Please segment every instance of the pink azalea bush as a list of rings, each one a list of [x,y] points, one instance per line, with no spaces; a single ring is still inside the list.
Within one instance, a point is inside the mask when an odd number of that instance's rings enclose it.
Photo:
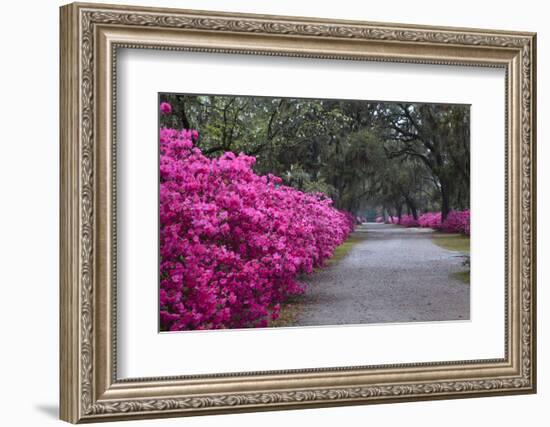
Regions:
[[[382,216],[378,216],[375,218],[375,222],[378,223],[384,223],[384,217]]]
[[[334,208],[331,200],[322,194],[304,193],[281,184],[281,179],[273,175],[259,176],[253,172],[254,157],[229,152],[216,159],[209,159],[192,143],[198,139],[198,132],[191,130],[178,130],[163,128],[160,132],[160,245],[161,249],[160,320],[163,330],[211,329],[265,326],[279,315],[280,303],[292,295],[302,293],[305,286],[297,280],[299,275],[310,273],[332,255],[335,248],[342,243],[353,229],[355,217]]]
[[[415,227],[432,228],[441,231],[451,233],[460,233],[470,235],[470,210],[464,210],[462,211],[454,210],[447,215],[446,221],[441,222],[441,212],[428,212],[419,216],[416,221],[412,215],[402,215],[400,221],[398,217],[388,217],[387,222],[394,224],[399,224],[406,227]]]
[[[418,221],[420,227],[424,227],[437,229],[440,227],[441,223],[441,212],[428,212],[419,216]]]
[[[441,224],[439,229],[442,231],[452,233],[462,233],[468,235],[470,234],[470,210],[465,210],[463,211],[453,211],[449,212],[445,221]]]
[[[418,227],[418,221],[415,219],[414,219],[413,215],[407,215],[402,215],[400,224],[406,227]]]
[[[454,210],[448,213],[446,220],[441,222],[441,212],[429,212],[419,216],[418,223],[420,227],[430,227],[444,232],[453,233],[460,233],[470,235],[470,210],[464,210],[462,211]]]
[[[396,216],[388,216],[386,219],[386,223],[393,224],[399,224],[399,218]]]
[[[343,218],[347,224],[350,230],[347,234],[349,236],[349,232],[353,231],[354,228],[357,223],[356,217],[351,213],[347,211],[343,210],[339,210],[335,208],[331,208],[337,211],[341,215],[343,215]],[[329,202],[332,207],[332,200],[327,196],[323,193],[316,193],[316,196],[329,201]]]

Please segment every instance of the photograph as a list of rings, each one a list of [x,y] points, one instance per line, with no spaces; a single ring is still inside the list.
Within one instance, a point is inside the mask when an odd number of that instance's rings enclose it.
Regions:
[[[382,323],[462,321],[470,320],[470,104],[338,99],[324,99],[159,92],[158,96],[159,156],[159,330],[165,332],[197,330],[377,324]]]

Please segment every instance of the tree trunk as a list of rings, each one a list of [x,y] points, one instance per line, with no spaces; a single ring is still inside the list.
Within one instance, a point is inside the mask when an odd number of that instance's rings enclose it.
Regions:
[[[441,209],[441,222],[445,221],[447,217],[450,210],[449,199],[449,189],[446,183],[441,182],[441,196],[442,200]]]
[[[396,206],[396,210],[398,219],[398,224],[402,223],[401,222],[402,210],[402,205],[400,204]]]
[[[407,207],[410,213],[413,217],[415,221],[416,220],[418,219],[418,213],[417,208],[415,202],[411,198],[407,197],[405,200],[407,205]]]
[[[190,123],[187,117],[185,109],[185,104],[183,103],[182,102],[181,113],[180,117],[182,122],[182,127],[185,129],[190,129],[191,127]]]

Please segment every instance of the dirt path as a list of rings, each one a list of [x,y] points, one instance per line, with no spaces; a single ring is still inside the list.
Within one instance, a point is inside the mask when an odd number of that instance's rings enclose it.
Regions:
[[[292,326],[352,324],[390,322],[461,320],[469,319],[470,286],[453,277],[453,273],[463,270],[461,253],[444,249],[433,243],[430,229],[406,228],[393,225],[370,223],[357,227],[356,233],[367,233],[368,237],[354,246],[349,254],[336,264],[318,272],[308,278],[308,288],[300,305],[303,307]]]

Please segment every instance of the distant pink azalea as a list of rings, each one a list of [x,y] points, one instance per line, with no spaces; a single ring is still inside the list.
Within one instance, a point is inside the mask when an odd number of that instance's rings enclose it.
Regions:
[[[443,221],[441,221],[441,212],[427,212],[419,216],[416,221],[412,215],[402,215],[400,221],[398,217],[389,217],[388,220],[389,223],[399,224],[406,227],[417,227],[432,228],[441,231],[451,233],[460,233],[470,235],[470,211],[467,209],[461,211],[457,210],[453,210],[448,213],[447,218]]]

